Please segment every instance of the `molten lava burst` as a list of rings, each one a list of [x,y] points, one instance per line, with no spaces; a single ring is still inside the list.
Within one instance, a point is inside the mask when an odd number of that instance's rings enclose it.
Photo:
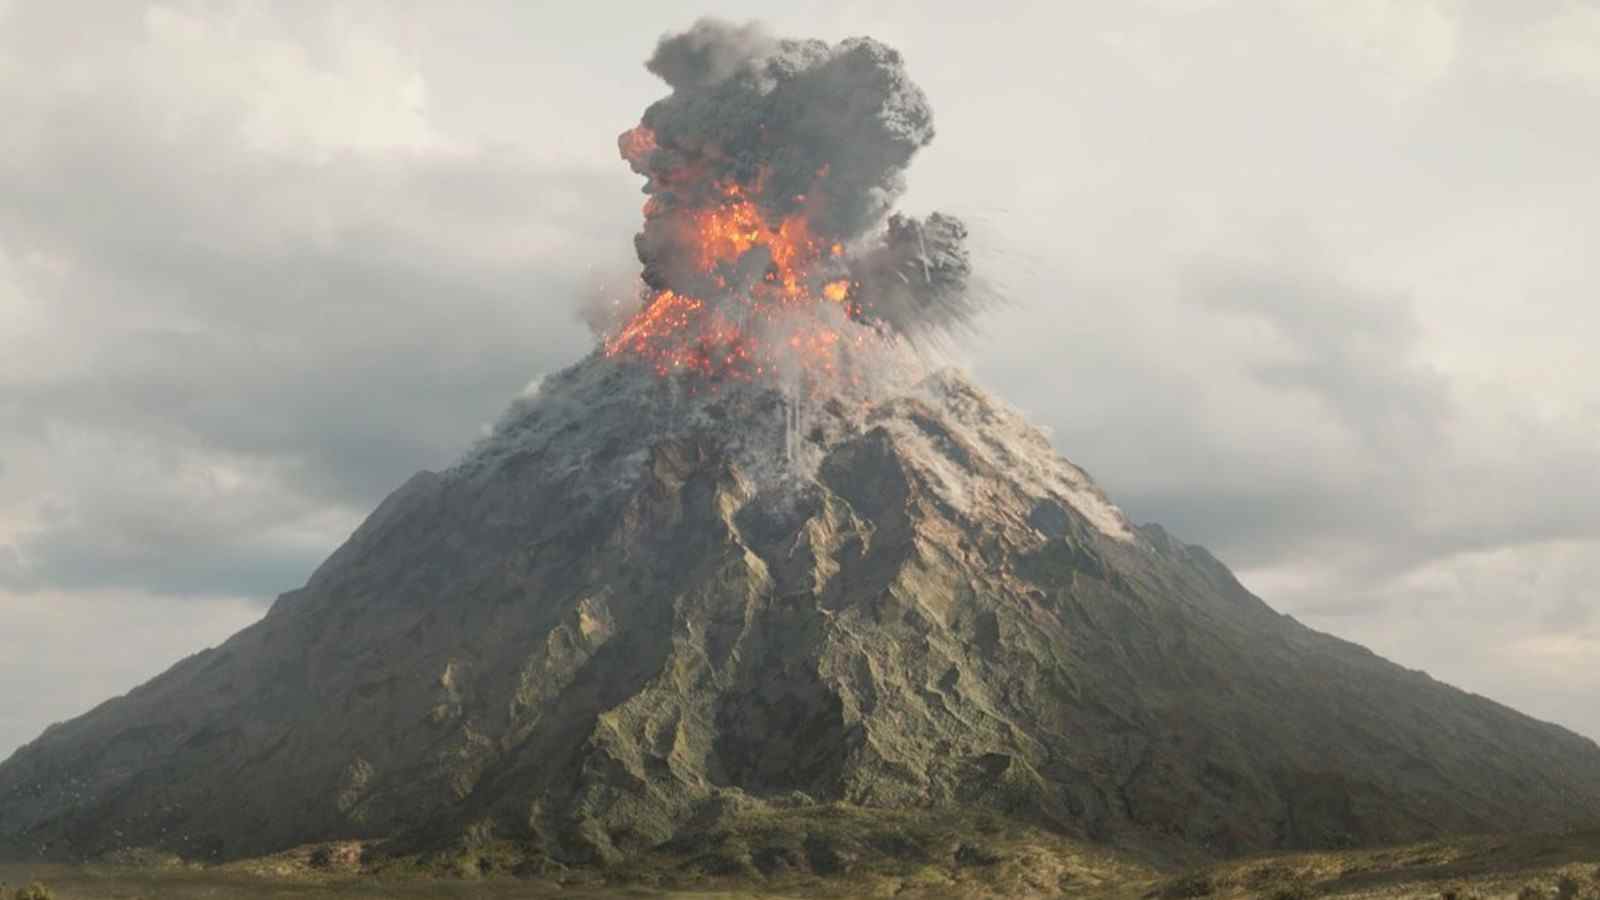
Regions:
[[[638,165],[657,147],[654,131],[645,126],[642,125],[623,133],[619,139],[619,148],[624,158],[631,163]]]
[[[857,312],[850,303],[851,281],[821,272],[825,262],[836,276],[843,246],[815,238],[803,210],[771,222],[751,195],[762,192],[762,177],[753,184],[719,183],[704,193],[712,199],[703,207],[673,210],[653,195],[646,205],[645,216],[682,215],[683,255],[718,288],[716,300],[693,297],[669,289],[656,292],[636,315],[603,346],[607,355],[629,354],[646,360],[662,375],[688,370],[708,376],[746,379],[777,370],[782,363],[791,362],[812,377],[837,375],[843,334],[817,311],[829,306],[841,307],[848,317]],[[642,126],[621,136],[621,149],[631,161],[655,150],[654,134]],[[751,253],[762,252],[765,270],[754,285],[729,285]],[[675,172],[672,182],[692,181],[692,174]],[[852,342],[865,342],[867,333],[862,329]]]
[[[736,263],[754,248],[766,248],[771,262],[764,278],[766,284],[779,290],[778,302],[806,299],[805,272],[821,255],[803,213],[797,213],[783,219],[774,227],[767,222],[758,206],[738,184],[721,187],[722,204],[692,213],[695,249],[701,271],[715,273],[720,265]]]
[[[660,293],[616,335],[606,342],[606,355],[613,355],[624,350],[645,354],[649,352],[652,343],[689,326],[693,320],[693,315],[704,307],[703,302],[693,298],[680,296],[669,290]]]

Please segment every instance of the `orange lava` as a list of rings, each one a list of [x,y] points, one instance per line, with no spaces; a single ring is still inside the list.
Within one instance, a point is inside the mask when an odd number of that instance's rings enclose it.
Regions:
[[[669,290],[660,293],[642,310],[632,318],[622,330],[606,342],[605,351],[607,355],[614,355],[625,350],[641,353],[648,352],[651,342],[690,326],[694,319],[694,314],[704,307],[703,302],[694,298],[680,296]]]
[[[715,182],[695,190],[700,174],[688,167],[654,175],[674,196],[669,201],[654,193],[643,208],[647,221],[667,217],[655,227],[675,227],[668,222],[681,222],[684,258],[728,293],[696,298],[667,289],[654,293],[639,312],[603,344],[607,356],[627,354],[648,362],[662,375],[688,371],[715,377],[751,378],[792,363],[813,376],[836,375],[844,338],[832,323],[841,321],[838,315],[806,315],[808,308],[842,307],[847,316],[856,313],[850,303],[851,281],[838,277],[845,248],[840,243],[817,238],[803,209],[804,194],[793,199],[803,208],[780,218],[769,218],[757,200],[764,190],[764,172],[747,184]],[[655,134],[642,125],[622,135],[618,143],[624,158],[636,163],[657,149]],[[764,267],[756,283],[735,293],[727,288],[757,252]],[[697,196],[708,199],[688,208],[680,205]]]
[[[642,124],[622,134],[619,140],[619,148],[624,158],[632,164],[639,165],[657,146],[654,131]]]
[[[713,273],[719,265],[736,263],[755,248],[765,248],[770,258],[769,268],[764,281],[780,291],[782,300],[800,300],[806,297],[805,273],[821,256],[804,215],[799,213],[788,216],[774,226],[765,220],[760,209],[741,186],[735,184],[722,187],[723,202],[710,208],[695,211],[692,217],[699,268]]]

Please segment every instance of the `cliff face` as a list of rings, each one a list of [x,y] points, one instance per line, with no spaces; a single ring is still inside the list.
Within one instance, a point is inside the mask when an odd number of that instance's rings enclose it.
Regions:
[[[553,378],[454,470],[419,474],[392,495],[303,588],[282,596],[262,621],[129,693],[48,732],[0,766],[0,837],[13,851],[85,858],[127,847],[158,847],[205,858],[249,856],[321,839],[391,836],[418,847],[492,833],[573,863],[614,858],[679,837],[719,806],[789,807],[824,802],[895,808],[985,808],[1092,841],[1220,852],[1404,840],[1457,831],[1561,826],[1600,818],[1600,751],[1591,741],[1447,686],[1280,616],[1242,588],[1215,558],[1152,527],[1136,528],[1035,430],[957,375],[943,373],[876,405],[834,401],[807,411],[798,429],[779,394],[747,385],[689,396],[682,386],[596,356]]]

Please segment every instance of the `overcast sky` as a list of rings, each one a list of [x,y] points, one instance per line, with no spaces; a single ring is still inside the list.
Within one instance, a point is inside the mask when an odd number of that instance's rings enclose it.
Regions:
[[[866,33],[899,47],[934,105],[939,136],[911,168],[907,208],[958,213],[974,227],[980,269],[1014,299],[962,353],[981,381],[1027,412],[1130,513],[1211,548],[1275,607],[1434,676],[1600,738],[1600,359],[1588,349],[1600,342],[1600,6],[1590,0],[1430,0],[769,3],[168,3],[0,0],[0,754],[257,619],[277,593],[296,587],[387,492],[417,469],[446,467],[530,380],[581,357],[591,341],[574,312],[582,297],[625,280],[641,197],[614,141],[664,89],[641,66],[658,36],[706,14],[763,19],[781,34],[835,39]]]

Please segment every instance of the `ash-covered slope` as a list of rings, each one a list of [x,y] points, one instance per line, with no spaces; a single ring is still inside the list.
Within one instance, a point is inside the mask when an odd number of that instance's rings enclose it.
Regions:
[[[1600,750],[1590,741],[1404,669],[1275,613],[1241,587],[1215,558],[1152,527],[1133,529],[1078,469],[1055,456],[1042,436],[958,375],[944,373],[877,405],[833,402],[808,411],[797,444],[781,394],[746,384],[690,395],[682,382],[598,355],[553,378],[456,469],[420,474],[391,496],[303,588],[283,596],[263,621],[85,716],[51,729],[0,767],[0,833],[14,851],[78,857],[149,845],[201,857],[250,856],[314,840],[395,835],[409,848],[496,836],[570,862],[610,859],[685,836],[728,805],[780,808],[830,802],[899,808],[984,807],[1095,841],[1222,852],[1411,839],[1451,831],[1558,826],[1600,817]]]

